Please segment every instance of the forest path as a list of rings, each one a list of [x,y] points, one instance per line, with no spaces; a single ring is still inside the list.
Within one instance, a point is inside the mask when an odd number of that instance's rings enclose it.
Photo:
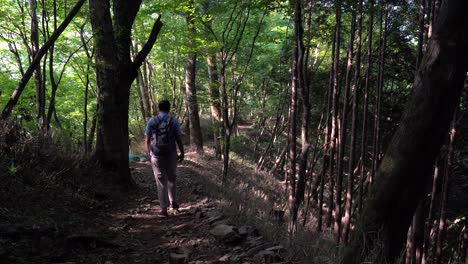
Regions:
[[[261,241],[261,237],[251,237],[239,247],[239,243],[228,245],[218,242],[210,233],[216,222],[225,223],[230,223],[217,207],[215,202],[208,195],[209,189],[200,172],[209,173],[216,172],[190,160],[190,153],[188,159],[178,165],[177,176],[177,189],[180,208],[179,212],[169,211],[169,217],[164,218],[158,217],[159,204],[154,176],[149,162],[135,162],[131,163],[134,178],[138,186],[138,190],[130,195],[119,204],[108,204],[101,216],[97,217],[96,228],[90,228],[99,230],[98,239],[94,239],[93,245],[84,247],[75,247],[72,254],[72,258],[80,263],[104,263],[108,264],[127,263],[223,263],[219,260],[227,254],[231,257],[234,253],[241,254],[254,247],[258,248],[249,256],[241,258],[248,263],[253,263],[249,261],[257,252],[272,245],[268,243]]]

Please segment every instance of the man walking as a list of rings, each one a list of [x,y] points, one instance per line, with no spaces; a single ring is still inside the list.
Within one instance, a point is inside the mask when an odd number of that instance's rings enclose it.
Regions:
[[[159,216],[164,217],[168,216],[167,210],[169,206],[173,210],[177,210],[179,207],[176,201],[176,173],[177,161],[182,162],[184,158],[184,150],[181,137],[181,131],[180,126],[176,118],[170,117],[169,112],[171,106],[169,100],[163,100],[158,103],[158,108],[159,112],[157,116],[150,118],[147,124],[145,133],[146,135],[145,141],[151,160],[152,169],[157,183],[158,197],[161,209]],[[178,156],[177,154],[176,142],[180,153]]]

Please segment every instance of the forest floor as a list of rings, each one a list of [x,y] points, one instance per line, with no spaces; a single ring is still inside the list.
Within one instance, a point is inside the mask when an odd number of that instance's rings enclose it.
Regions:
[[[18,196],[18,191],[10,191],[17,196],[10,199],[6,195],[4,203],[0,204],[0,263],[100,263],[105,264],[130,263],[289,263],[285,248],[267,238],[254,226],[241,225],[235,210],[225,210],[234,204],[216,198],[217,181],[221,172],[219,162],[212,157],[199,158],[193,153],[188,153],[185,161],[179,164],[178,171],[177,186],[180,208],[179,212],[171,211],[166,219],[158,217],[159,205],[154,177],[149,162],[131,162],[132,174],[137,186],[134,190],[125,192],[120,191],[94,190],[93,195],[83,194],[79,187],[64,188],[66,195],[57,194],[57,187],[49,187],[50,193],[28,187],[30,192]]]

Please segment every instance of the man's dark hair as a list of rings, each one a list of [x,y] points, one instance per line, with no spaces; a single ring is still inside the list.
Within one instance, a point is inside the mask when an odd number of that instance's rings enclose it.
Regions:
[[[171,105],[169,101],[167,100],[161,100],[158,104],[158,109],[161,111],[165,112],[169,112],[171,107]]]

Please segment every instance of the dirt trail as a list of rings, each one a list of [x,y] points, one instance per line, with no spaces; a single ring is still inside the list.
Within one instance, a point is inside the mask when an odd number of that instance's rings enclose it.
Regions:
[[[181,260],[188,257],[188,263],[221,263],[220,259],[232,264],[234,258],[239,263],[263,263],[264,257],[258,257],[263,262],[253,261],[254,256],[264,249],[275,245],[263,241],[262,237],[255,234],[250,234],[240,242],[228,245],[219,242],[210,234],[210,230],[215,226],[214,222],[229,224],[230,222],[219,210],[209,196],[203,183],[203,179],[193,168],[198,165],[188,160],[179,165],[178,170],[177,186],[180,208],[179,212],[169,211],[169,217],[165,218],[158,217],[159,205],[157,198],[156,186],[150,164],[146,163],[131,163],[134,178],[138,185],[138,191],[134,192],[119,204],[105,204],[100,206],[106,209],[97,218],[96,227],[90,227],[90,232],[77,236],[72,240],[73,247],[65,259],[79,263],[104,263],[108,264],[127,263],[187,263]],[[182,259],[175,261],[178,256]]]
[[[221,163],[211,156],[207,155],[201,159],[193,153],[188,153],[186,160],[178,166],[177,188],[180,211],[169,211],[169,218],[158,218],[159,208],[155,179],[149,162],[131,162],[132,174],[138,187],[130,191],[114,190],[112,186],[98,182],[93,182],[93,177],[83,179],[62,175],[63,179],[54,185],[49,186],[53,181],[47,179],[32,186],[24,185],[20,178],[9,178],[2,188],[11,190],[1,199],[0,208],[0,264],[7,263],[93,263],[102,264],[155,263],[268,263],[284,261],[286,252],[283,248],[265,240],[256,228],[251,226],[242,226],[237,206],[233,209],[228,206],[234,202],[225,197],[225,191],[236,198],[245,199],[236,189],[226,190],[217,184],[217,175],[221,175]],[[242,174],[234,169],[232,173]]]
[[[84,263],[163,263],[168,262],[170,253],[175,253],[184,250],[198,255],[199,249],[203,250],[204,246],[210,239],[198,226],[204,224],[195,222],[195,209],[190,209],[200,206],[210,206],[201,202],[203,196],[195,193],[200,183],[196,181],[197,177],[187,166],[188,160],[178,166],[177,188],[179,197],[180,208],[179,212],[169,211],[170,216],[166,218],[158,218],[159,204],[157,197],[156,186],[150,164],[146,163],[131,163],[135,180],[139,188],[118,204],[107,203],[100,206],[105,210],[99,216],[95,227],[91,227],[89,231],[81,235],[77,235],[74,241],[76,245],[72,251],[72,259]]]

